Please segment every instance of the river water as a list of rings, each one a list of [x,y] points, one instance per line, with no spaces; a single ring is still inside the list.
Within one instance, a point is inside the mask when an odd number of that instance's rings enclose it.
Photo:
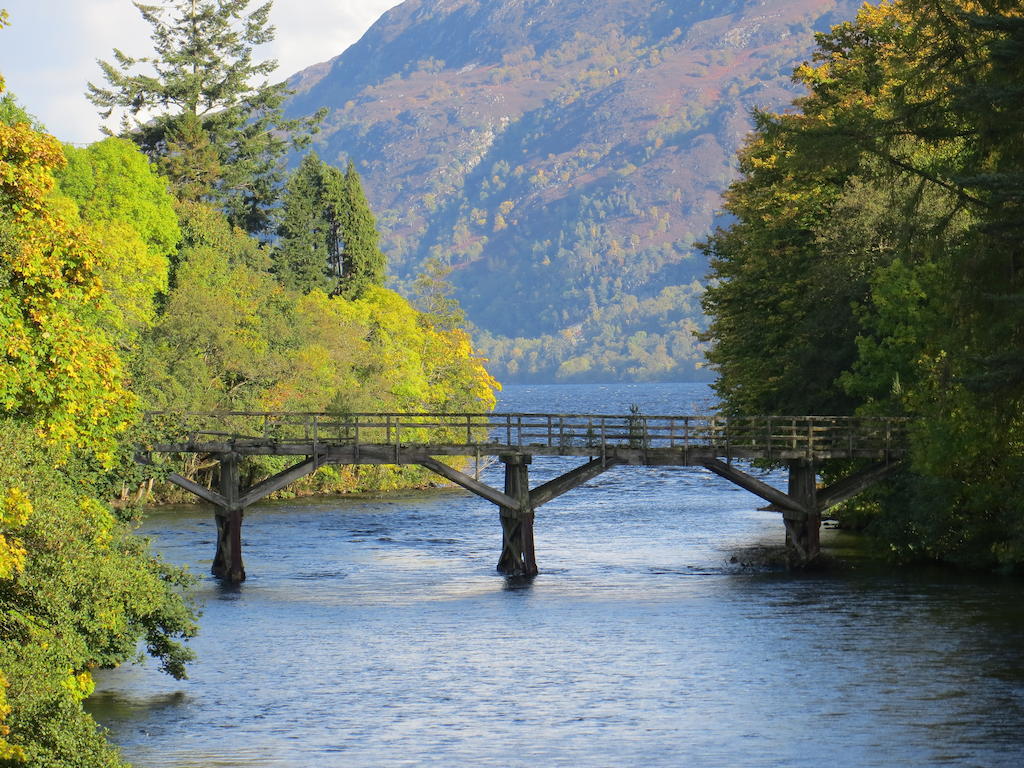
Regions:
[[[310,499],[262,504],[247,511],[243,538],[248,579],[240,588],[224,587],[207,575],[214,548],[214,525],[208,508],[164,508],[149,513],[143,531],[166,558],[203,576],[195,593],[204,613],[190,680],[174,682],[151,664],[104,672],[89,707],[131,761],[145,768],[408,766],[936,766],[1024,766],[1024,607],[1021,581],[932,570],[893,571],[855,555],[846,569],[825,574],[791,573],[745,564],[751,548],[782,543],[782,521],[756,498],[696,468],[618,467],[540,509],[535,522],[539,576],[530,584],[512,583],[494,572],[502,537],[495,507],[460,490],[440,489],[370,498]],[[649,415],[692,413],[711,402],[706,385],[509,386],[500,410],[623,413],[635,402]],[[531,481],[539,482],[570,465],[535,457]],[[492,466],[484,479],[500,486],[500,466]],[[845,545],[841,535],[825,535],[834,549]]]

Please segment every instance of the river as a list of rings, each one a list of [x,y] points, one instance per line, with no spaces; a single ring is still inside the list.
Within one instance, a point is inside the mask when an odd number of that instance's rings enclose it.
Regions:
[[[536,528],[539,576],[529,585],[508,581],[495,572],[501,537],[496,508],[459,490],[443,488],[375,497],[289,500],[257,505],[246,512],[244,541],[247,582],[230,588],[207,576],[214,547],[214,525],[208,508],[162,508],[149,512],[142,531],[165,557],[203,576],[195,592],[204,612],[189,680],[173,681],[149,663],[103,673],[89,708],[139,768],[332,768],[346,766],[816,766],[1019,766],[1024,764],[1024,607],[1021,581],[934,569],[892,570],[854,553],[848,567],[831,573],[791,573],[745,564],[751,548],[781,544],[782,521],[756,498],[701,469],[618,467],[538,510]],[[711,402],[705,384],[510,387],[502,395],[500,410],[624,413],[635,402],[648,414],[694,412]],[[536,483],[567,467],[561,460],[536,458],[530,471]],[[833,551],[846,545],[842,534],[824,536]],[[484,478],[500,485],[500,466],[492,466]]]

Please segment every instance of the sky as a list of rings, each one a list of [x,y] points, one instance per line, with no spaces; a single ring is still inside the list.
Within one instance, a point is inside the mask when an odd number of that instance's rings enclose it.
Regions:
[[[11,25],[0,31],[0,73],[21,104],[63,142],[88,143],[101,138],[100,121],[95,107],[84,98],[87,83],[105,84],[96,59],[111,60],[115,46],[132,57],[150,54],[150,29],[130,0],[0,0],[0,9],[7,8]],[[274,80],[282,80],[304,68],[336,56],[352,44],[388,9],[399,4],[400,0],[276,0],[271,13],[271,21],[278,31],[275,42],[256,51],[258,60],[276,58],[280,64]],[[250,9],[258,8],[259,0],[252,1]],[[147,4],[159,4],[160,0],[146,0]]]

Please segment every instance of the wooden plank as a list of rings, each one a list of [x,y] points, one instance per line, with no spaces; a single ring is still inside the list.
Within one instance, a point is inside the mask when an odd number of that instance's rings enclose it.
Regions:
[[[901,467],[902,462],[880,462],[870,466],[859,472],[840,480],[825,488],[818,491],[817,498],[817,510],[822,512],[852,498],[883,479]]]
[[[473,493],[499,506],[515,510],[520,508],[519,501],[506,494],[479,481],[441,462],[429,457],[418,458],[417,463]]]
[[[599,458],[591,461],[543,484],[529,492],[530,504],[534,509],[546,503],[596,477],[608,469],[621,463],[618,459],[603,461]]]
[[[311,473],[318,467],[315,458],[309,458],[265,480],[250,488],[239,497],[238,504],[243,508],[257,502],[270,494]]]
[[[222,495],[188,479],[176,473],[169,473],[166,477],[167,480],[190,492],[204,500],[220,508],[225,509],[229,508],[229,501]]]
[[[806,516],[809,512],[790,496],[742,471],[717,459],[706,459],[700,463],[709,470],[777,506]]]

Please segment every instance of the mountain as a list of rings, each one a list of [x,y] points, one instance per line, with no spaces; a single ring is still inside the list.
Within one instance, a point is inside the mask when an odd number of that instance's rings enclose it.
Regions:
[[[357,43],[339,56],[293,76],[289,115],[306,115],[325,105],[330,110],[314,148],[328,162],[342,166],[351,158],[356,163],[378,218],[392,273],[406,287],[429,258],[452,267],[450,278],[497,376],[509,380],[542,380],[693,377],[700,354],[694,335],[702,324],[699,299],[708,264],[692,246],[714,227],[720,194],[734,175],[734,154],[749,129],[752,108],[783,109],[797,94],[788,75],[811,54],[814,32],[854,16],[858,3],[853,0],[407,0],[384,15]]]

